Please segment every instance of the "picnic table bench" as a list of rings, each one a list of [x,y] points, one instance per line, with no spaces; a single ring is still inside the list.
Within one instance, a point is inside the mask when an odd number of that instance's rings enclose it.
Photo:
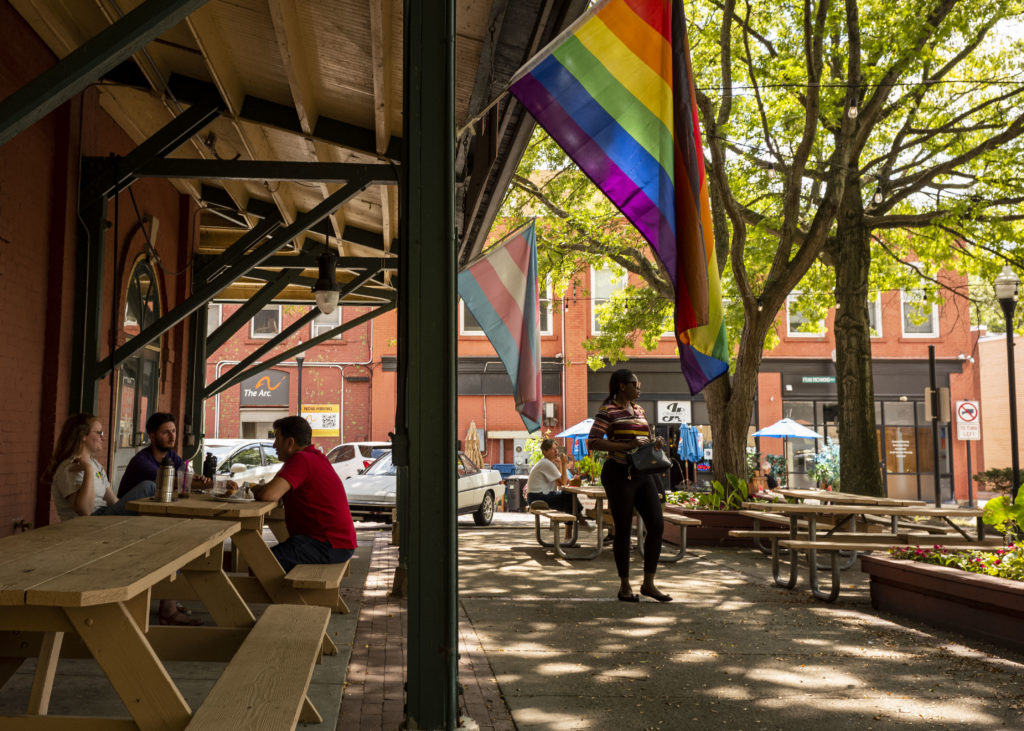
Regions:
[[[0,728],[166,729],[235,727],[235,718],[258,718],[260,728],[291,729],[300,720],[317,721],[319,715],[306,696],[313,665],[318,660],[329,611],[326,607],[274,605],[257,620],[223,570],[223,542],[241,529],[237,522],[150,517],[87,516],[0,539],[0,686],[8,680],[27,657],[39,657],[27,715],[0,718]],[[49,716],[49,702],[60,655],[67,657],[93,657],[100,667],[132,719]],[[187,579],[216,622],[214,627],[149,626],[150,602],[154,586],[175,576]],[[171,659],[228,662],[223,677],[194,713],[162,663]],[[234,694],[245,696],[245,710],[233,705],[222,715]],[[253,676],[283,680],[253,683]],[[243,721],[241,727],[256,727]]]
[[[937,543],[964,546],[998,547],[1001,543],[999,537],[985,541],[981,509],[944,508],[870,503],[844,504],[829,503],[817,504],[775,504],[746,502],[742,506],[744,510],[776,516],[765,521],[779,523],[778,516],[789,522],[789,531],[731,531],[730,536],[771,540],[772,571],[774,584],[790,589],[796,586],[798,574],[798,551],[806,552],[810,588],[815,597],[831,602],[837,598],[840,588],[839,571],[855,562],[857,552],[886,549],[894,545],[916,545],[915,541],[931,545]],[[887,516],[890,533],[841,533],[837,529],[845,523],[856,526],[852,520],[856,515]],[[943,519],[953,530],[937,535],[918,530],[900,531],[901,517],[937,517]],[[817,555],[819,551],[828,552],[833,581],[829,593],[819,590]],[[956,516],[977,518],[978,536],[972,537],[949,519]],[[780,578],[780,553],[784,549],[790,552],[789,578]],[[824,535],[818,533],[818,518],[830,519],[833,525]],[[849,554],[844,567],[839,564],[842,551]]]

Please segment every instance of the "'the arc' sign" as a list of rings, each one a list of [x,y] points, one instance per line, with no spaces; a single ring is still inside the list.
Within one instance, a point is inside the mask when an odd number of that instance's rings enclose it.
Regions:
[[[249,406],[272,407],[289,407],[289,373],[285,371],[273,370],[265,370],[258,374],[244,380],[241,384],[240,398],[239,405],[243,407]]]

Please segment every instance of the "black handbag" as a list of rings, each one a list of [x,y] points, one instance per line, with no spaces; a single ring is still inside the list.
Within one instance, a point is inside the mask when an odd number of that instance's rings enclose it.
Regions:
[[[627,461],[632,471],[642,474],[650,474],[662,472],[671,468],[672,464],[670,460],[663,450],[657,448],[654,442],[648,442],[627,453]]]

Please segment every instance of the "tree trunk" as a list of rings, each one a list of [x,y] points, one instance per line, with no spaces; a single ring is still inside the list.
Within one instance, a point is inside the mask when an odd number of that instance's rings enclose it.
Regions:
[[[875,417],[868,302],[868,282],[871,260],[869,233],[862,225],[863,214],[858,180],[848,180],[838,221],[837,233],[832,252],[836,276],[835,296],[836,300],[835,332],[841,486],[842,491],[874,496],[884,496],[880,467],[878,440]]]
[[[778,308],[766,308],[753,319],[748,319],[741,334],[734,375],[725,376],[711,383],[705,391],[712,431],[714,437],[712,470],[714,479],[726,485],[728,473],[747,480],[746,448],[757,389],[757,377],[763,353],[762,349],[767,330],[773,321],[774,314],[768,310]]]

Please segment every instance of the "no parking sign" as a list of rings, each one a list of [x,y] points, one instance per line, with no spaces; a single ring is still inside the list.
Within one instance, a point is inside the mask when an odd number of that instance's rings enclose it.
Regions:
[[[979,402],[975,401],[956,401],[956,410],[957,438],[961,440],[981,440],[980,419],[980,411]]]

